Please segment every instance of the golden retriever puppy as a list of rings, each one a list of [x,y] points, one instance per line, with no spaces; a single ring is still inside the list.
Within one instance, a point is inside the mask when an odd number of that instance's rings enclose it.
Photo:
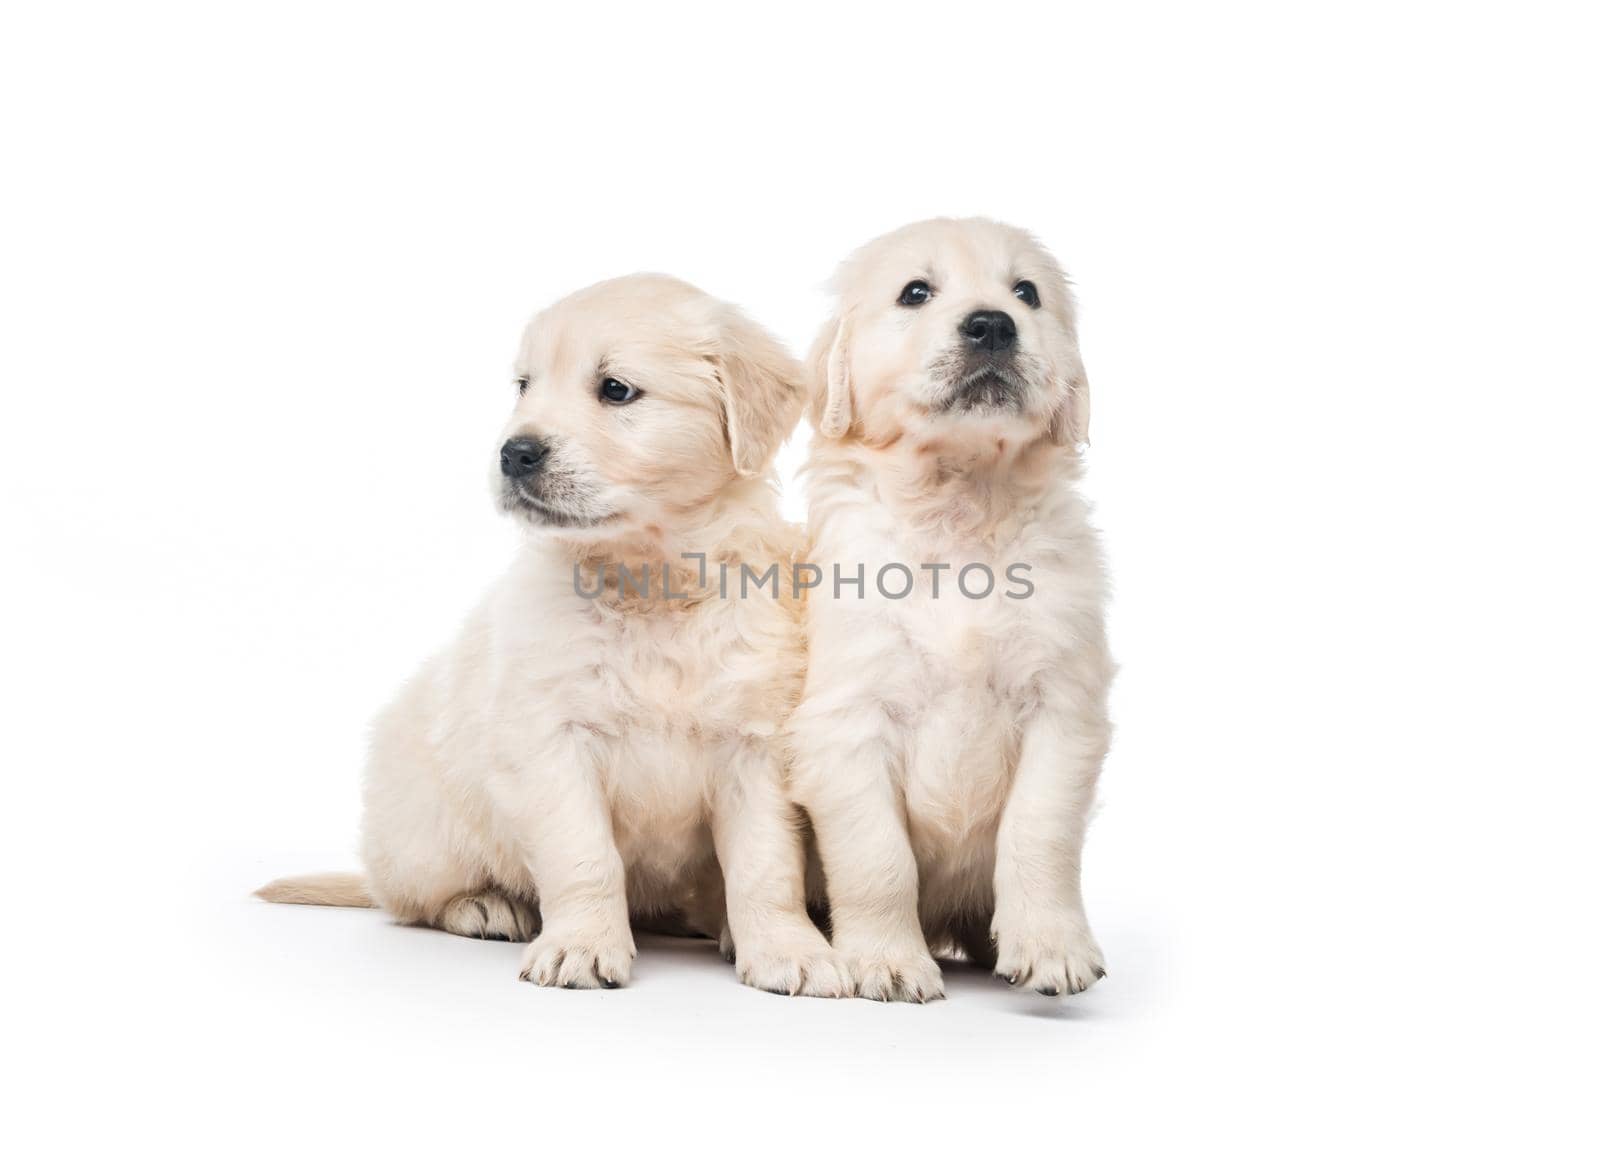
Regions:
[[[930,950],[961,950],[1013,983],[1050,995],[1083,991],[1105,972],[1079,893],[1081,845],[1109,735],[1106,700],[1113,669],[1104,634],[1102,561],[1084,503],[1075,490],[1090,408],[1068,284],[1057,262],[1026,233],[986,220],[944,220],[912,225],[873,241],[847,260],[837,276],[838,310],[814,346],[811,417],[818,431],[807,468],[815,587],[808,602],[808,669],[802,703],[794,715],[794,795],[811,816],[826,882],[835,946],[848,961],[862,996],[920,1001],[942,996],[942,977]]]
[[[526,546],[450,648],[426,666],[378,720],[365,781],[364,877],[304,877],[267,887],[267,899],[362,904],[368,896],[400,920],[470,936],[528,940],[520,975],[543,986],[616,987],[628,981],[635,954],[631,921],[685,917],[735,951],[739,979],[767,990],[832,997],[850,993],[848,973],[805,912],[803,851],[794,809],[784,790],[783,725],[802,685],[803,637],[796,600],[764,590],[743,596],[743,571],[790,565],[797,542],[779,514],[770,461],[798,418],[804,391],[799,367],[768,334],[733,308],[667,276],[632,276],[589,287],[555,304],[528,325],[517,361],[515,405],[496,450],[493,481],[499,506],[527,528]]]

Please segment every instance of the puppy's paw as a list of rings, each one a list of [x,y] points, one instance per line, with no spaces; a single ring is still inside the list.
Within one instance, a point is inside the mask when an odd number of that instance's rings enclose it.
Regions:
[[[820,935],[816,933],[815,938],[756,940],[736,949],[736,974],[743,983],[770,992],[794,996],[810,996],[834,998],[849,996],[855,988],[848,967]]]
[[[1038,932],[996,930],[997,955],[995,974],[1013,985],[1050,996],[1083,992],[1106,974],[1103,956],[1090,931],[1084,926]]]
[[[616,988],[626,983],[630,976],[635,950],[631,935],[625,928],[620,931],[579,927],[566,928],[547,924],[543,932],[528,945],[523,954],[520,979],[544,986],[559,986],[565,988]]]
[[[532,907],[491,890],[457,896],[446,905],[439,919],[439,926],[450,933],[472,938],[512,941],[529,941],[538,931],[538,915]]]
[[[920,944],[897,950],[848,953],[849,968],[855,984],[856,996],[881,1001],[902,1001],[923,1003],[944,998],[942,974],[937,963],[927,949]]]
[[[725,923],[719,932],[719,953],[724,960],[730,963],[735,963],[737,953],[730,928]]]

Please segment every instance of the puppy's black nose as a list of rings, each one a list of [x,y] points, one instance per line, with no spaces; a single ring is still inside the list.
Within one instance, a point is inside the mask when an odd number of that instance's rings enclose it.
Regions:
[[[520,437],[507,440],[500,451],[501,472],[506,476],[513,479],[525,477],[537,471],[548,452],[548,447],[544,441],[529,437]]]
[[[1000,310],[980,310],[969,314],[961,324],[960,331],[970,344],[994,352],[1007,350],[1016,343],[1017,335],[1016,326],[1009,314]]]

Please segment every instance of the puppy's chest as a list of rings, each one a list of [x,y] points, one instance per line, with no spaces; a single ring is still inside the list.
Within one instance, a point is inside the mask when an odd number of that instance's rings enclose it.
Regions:
[[[761,713],[763,689],[775,676],[774,662],[751,653],[743,642],[739,623],[729,605],[713,603],[661,611],[596,607],[585,624],[585,634],[576,647],[588,654],[581,673],[562,679],[555,688],[596,725],[619,734],[685,745],[689,751],[701,749],[738,731]]]
[[[913,692],[924,707],[955,708],[959,710],[1011,711],[1033,692],[1039,651],[1052,643],[1040,630],[1045,627],[1024,601],[1007,598],[1006,590],[1020,587],[998,584],[986,598],[966,597],[948,578],[934,598],[930,586],[920,587],[913,597],[884,606],[883,613],[905,655],[906,669],[914,671]]]
[[[937,600],[928,588],[889,609],[909,675],[902,683],[906,744],[904,787],[912,836],[920,857],[965,857],[991,842],[1014,774],[1021,729],[1038,706],[1040,669],[1049,665],[1056,642],[1046,616],[1025,584],[1006,579],[1009,556],[977,554],[959,558],[953,572],[969,564],[994,573],[995,585],[987,596],[967,596],[955,580],[941,586]],[[988,577],[976,570],[966,585],[972,592],[987,586]]]

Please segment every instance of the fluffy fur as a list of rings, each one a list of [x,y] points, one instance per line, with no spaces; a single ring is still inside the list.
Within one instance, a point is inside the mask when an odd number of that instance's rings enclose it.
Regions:
[[[670,278],[637,276],[596,285],[556,304],[528,325],[516,367],[522,390],[501,440],[537,435],[549,451],[534,477],[492,477],[501,507],[529,527],[527,545],[448,650],[428,664],[377,721],[366,778],[363,850],[371,898],[399,919],[466,935],[528,939],[520,975],[542,985],[615,986],[628,980],[635,953],[630,922],[680,918],[723,941],[745,983],[780,992],[837,996],[850,992],[848,974],[804,910],[804,855],[792,805],[784,793],[782,729],[802,681],[803,633],[792,596],[720,597],[715,566],[790,564],[798,541],[779,516],[769,462],[798,417],[803,395],[800,369],[770,336],[730,307]],[[349,878],[322,878],[265,890],[269,900],[351,896]],[[605,404],[597,391],[610,378],[643,391],[632,404]],[[650,565],[651,596],[623,587],[616,566],[638,573]],[[674,600],[660,596],[662,566],[670,568]],[[701,585],[699,564],[681,553],[704,553],[710,580]],[[581,588],[605,590],[593,600],[575,591],[575,564]]]
[[[1104,636],[1102,563],[1085,504],[1074,490],[1088,421],[1088,388],[1078,351],[1073,300],[1061,268],[1029,235],[985,220],[935,220],[902,229],[870,243],[846,262],[837,276],[838,310],[813,349],[811,416],[819,431],[808,466],[810,561],[852,576],[865,565],[864,588],[819,589],[808,602],[809,663],[803,701],[794,716],[796,794],[813,821],[831,905],[833,940],[865,997],[921,1001],[943,995],[933,951],[960,950],[1019,985],[1050,995],[1083,991],[1105,972],[1079,892],[1081,847],[1109,734],[1105,697],[1114,671]],[[976,310],[1001,310],[1015,323],[1016,343],[1003,359],[977,354],[960,327]],[[919,578],[904,600],[882,596],[871,575],[890,562],[908,565]],[[992,595],[972,600],[957,588],[957,574],[966,564],[986,564],[1000,581]],[[1022,563],[1034,594],[1014,599],[1002,576]],[[904,285],[926,281],[932,297],[916,307],[898,303]],[[944,564],[937,600],[925,565]],[[1037,286],[1038,308],[1020,298],[1022,280]]]

